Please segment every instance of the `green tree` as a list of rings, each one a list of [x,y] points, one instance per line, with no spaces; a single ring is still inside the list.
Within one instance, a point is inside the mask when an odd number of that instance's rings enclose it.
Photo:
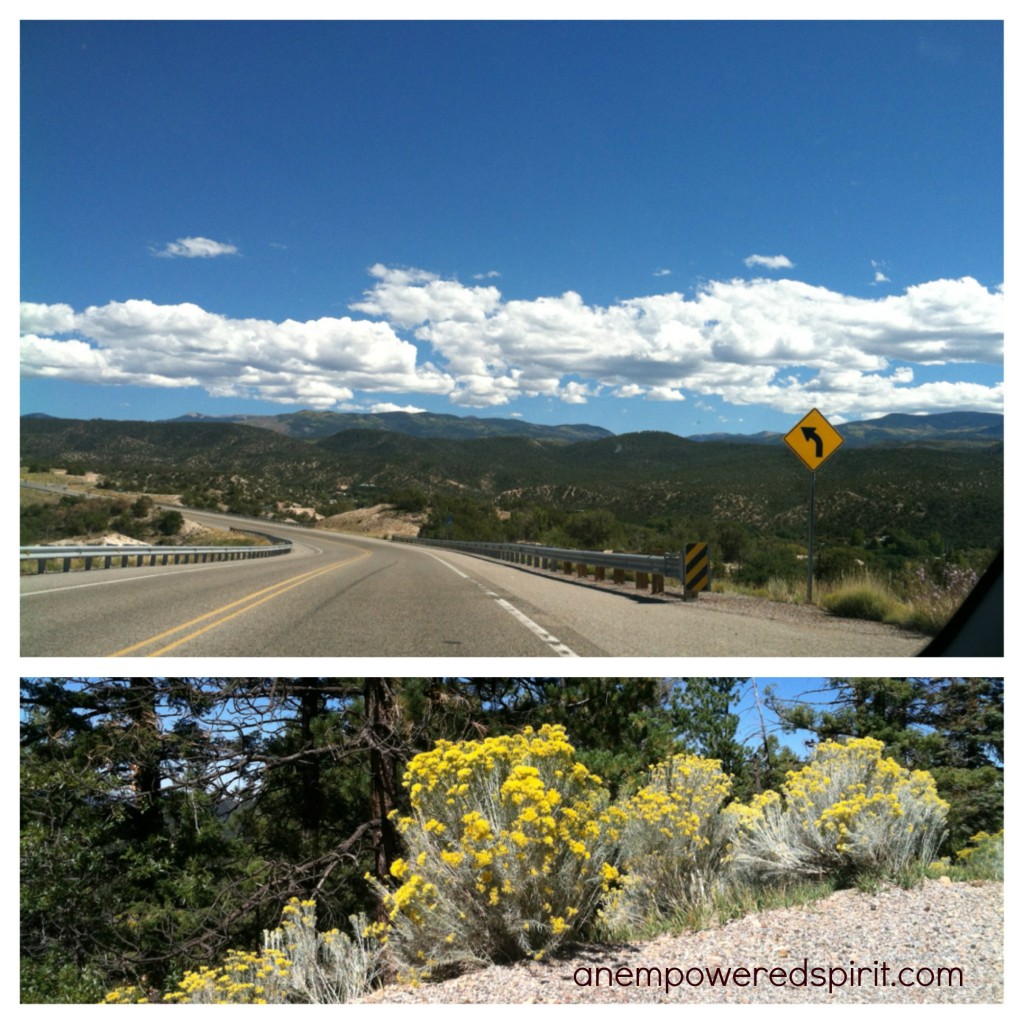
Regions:
[[[169,509],[162,512],[157,518],[154,525],[158,533],[167,537],[178,535],[184,525],[184,518],[181,512],[173,509]]]
[[[535,678],[494,681],[461,680],[454,684],[478,723],[477,730],[493,734],[547,723],[564,725],[581,761],[604,780],[613,795],[630,792],[643,778],[650,766],[677,752],[688,751],[723,760],[724,771],[741,773],[747,756],[735,736],[738,719],[730,710],[730,701],[737,694],[738,679],[576,678]]]
[[[154,508],[154,502],[148,495],[142,494],[130,505],[131,515],[137,519],[143,519],[148,517]]]
[[[420,530],[420,537],[454,540],[497,541],[505,540],[505,529],[494,508],[489,504],[465,495],[435,493],[431,498],[431,508],[427,521]]]
[[[198,955],[215,951],[233,930],[224,926],[248,888],[260,881],[257,868],[241,877],[239,845],[224,828],[211,795],[201,787],[186,788],[175,783],[193,751],[206,746],[203,736],[183,727],[189,686],[171,680],[35,680],[23,680],[21,842],[23,983],[28,997],[59,1001],[67,995],[45,980],[77,973],[85,980],[129,976],[161,983],[178,955],[190,948]],[[217,895],[232,894],[216,907]]]
[[[716,532],[716,537],[722,561],[735,563],[742,560],[744,551],[749,541],[749,536],[746,529],[740,524],[732,522],[726,522],[718,525]]]
[[[806,565],[797,558],[795,545],[775,543],[767,541],[757,545],[747,553],[735,577],[738,582],[755,586],[765,586],[771,579],[790,580],[800,579],[801,574],[806,574]]]
[[[585,550],[602,550],[613,543],[613,539],[621,532],[622,528],[615,516],[608,509],[600,508],[575,513],[569,516],[563,528],[571,539],[574,547]]]
[[[721,761],[723,771],[733,776],[744,776],[749,753],[737,739],[739,716],[734,710],[740,694],[742,679],[726,677],[722,678],[688,678],[677,682],[672,692],[671,711],[675,736],[683,751]]]

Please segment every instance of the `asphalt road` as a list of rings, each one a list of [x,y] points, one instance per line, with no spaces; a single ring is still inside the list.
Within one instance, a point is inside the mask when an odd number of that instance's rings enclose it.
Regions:
[[[292,553],[275,558],[199,565],[133,568],[21,578],[21,655],[55,657],[428,657],[909,656],[917,653],[925,639],[876,624],[833,619],[815,612],[710,596],[685,603],[675,596],[653,598],[622,587],[597,586],[459,553],[311,530],[274,526],[269,531],[295,541]],[[190,518],[227,526],[230,518],[190,512]]]

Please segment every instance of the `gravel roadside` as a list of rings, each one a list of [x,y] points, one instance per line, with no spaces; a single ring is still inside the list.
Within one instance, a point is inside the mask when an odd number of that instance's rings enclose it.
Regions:
[[[493,966],[445,981],[415,987],[391,985],[366,997],[365,1003],[901,1003],[1000,1003],[1003,999],[1003,883],[949,883],[930,880],[915,889],[886,888],[874,894],[847,889],[805,906],[768,911],[700,932],[671,935],[627,945],[577,947],[566,957],[546,962]],[[715,985],[698,981],[716,968],[722,971],[746,968],[750,974]],[[859,984],[852,984],[851,966],[859,971]],[[753,968],[764,968],[753,984]],[[829,971],[836,984],[829,993]]]

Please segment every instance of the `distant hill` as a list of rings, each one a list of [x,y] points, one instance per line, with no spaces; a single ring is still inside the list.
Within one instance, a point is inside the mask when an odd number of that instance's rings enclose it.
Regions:
[[[457,494],[503,509],[549,506],[569,510],[606,508],[627,523],[730,522],[767,534],[802,536],[805,529],[807,472],[782,443],[697,441],[662,432],[638,432],[570,443],[511,435],[448,440],[383,430],[349,429],[309,442],[241,423],[89,421],[31,417],[21,419],[22,462],[99,472],[125,489],[159,493],[218,493],[227,504],[241,494],[255,511],[283,498],[303,506],[323,504],[342,495]],[[998,547],[1003,531],[1003,444],[996,437],[984,442],[969,418],[964,433],[955,417],[915,442],[905,431],[922,426],[919,417],[908,417],[910,424],[888,423],[894,439],[846,447],[817,472],[816,516],[821,535],[849,536],[854,529],[871,536],[907,530],[917,537],[935,534],[962,547]]]
[[[962,445],[987,444],[1003,440],[1003,416],[999,414],[966,411],[923,415],[891,414],[876,419],[838,424],[833,423],[848,448],[880,444],[890,445],[912,443],[944,444],[953,443]],[[696,435],[691,437],[692,441],[755,444],[777,444],[784,434],[771,432],[761,432],[749,435],[724,433]]]
[[[922,442],[990,443],[1004,440],[1004,417],[999,414],[972,412],[951,412],[921,416],[894,413],[872,420],[842,424],[837,428],[849,444],[864,444]]]
[[[583,424],[563,425],[538,425],[511,418],[482,418],[447,414],[394,412],[368,414],[305,410],[295,413],[272,415],[236,415],[212,417],[191,413],[166,422],[206,422],[237,423],[270,430],[297,439],[314,440],[349,430],[389,431],[414,436],[452,440],[504,436],[524,437],[568,443],[609,436],[612,432],[601,427]]]
[[[569,444],[618,436],[608,429],[590,424],[542,425],[511,418],[462,416],[448,414],[395,412],[368,414],[306,410],[295,413],[264,415],[238,414],[216,417],[194,412],[160,423],[175,424],[236,424],[271,431],[284,437],[306,441],[316,441],[349,431],[396,433],[414,437],[449,440],[515,437]],[[1003,415],[967,411],[923,415],[891,414],[875,419],[834,424],[849,448],[880,444],[989,445],[1003,440]],[[764,431],[752,434],[712,433],[687,436],[685,440],[702,443],[778,445],[783,435],[777,432]],[[21,419],[58,419],[45,413],[30,413]]]

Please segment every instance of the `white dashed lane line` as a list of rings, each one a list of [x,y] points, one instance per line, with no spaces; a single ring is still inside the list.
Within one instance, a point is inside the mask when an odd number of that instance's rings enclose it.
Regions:
[[[574,651],[509,602],[482,584],[432,552],[426,552],[432,557],[461,577],[469,581],[482,590],[484,594],[493,599],[500,607],[511,615],[522,625],[531,631],[559,656],[564,657],[579,657]]]

